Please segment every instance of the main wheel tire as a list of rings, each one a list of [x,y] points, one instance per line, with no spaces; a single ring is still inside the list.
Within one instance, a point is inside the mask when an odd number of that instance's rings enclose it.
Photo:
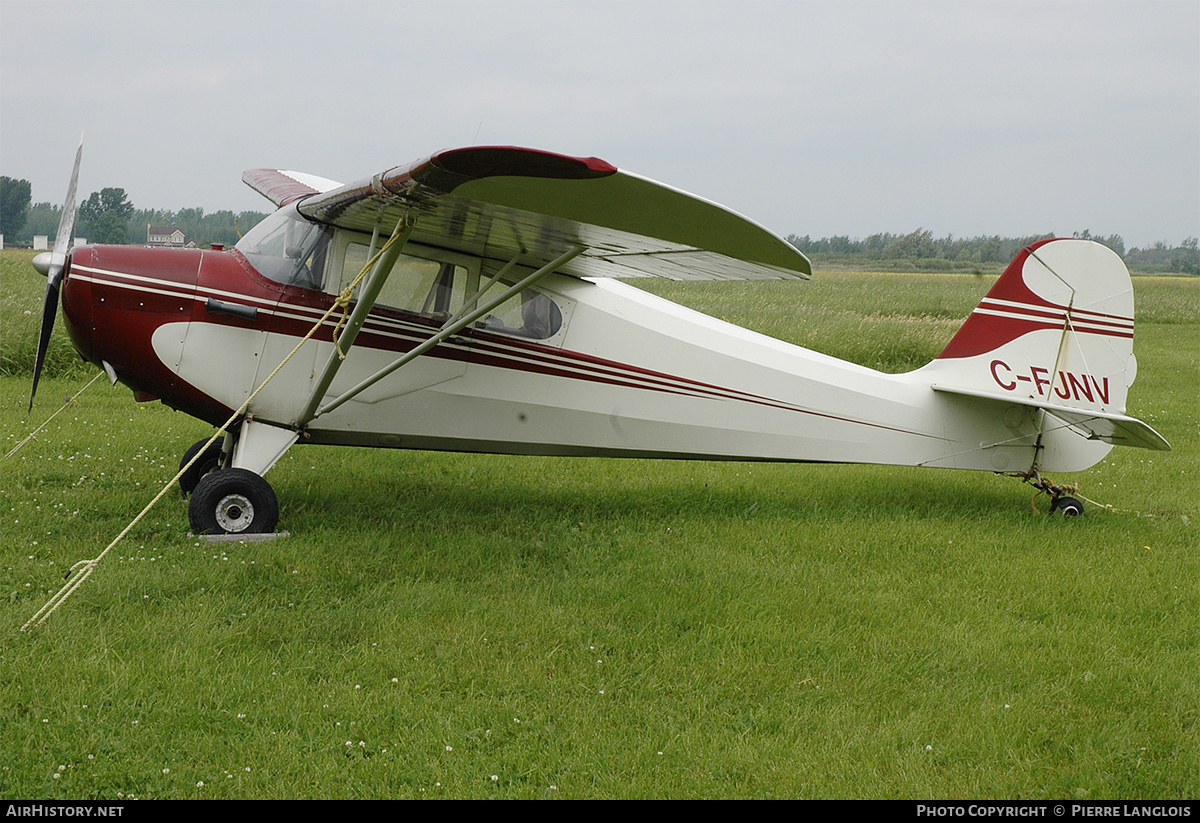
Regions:
[[[189,505],[189,521],[194,534],[258,534],[274,532],[278,521],[278,503],[274,491],[262,477],[246,469],[229,468],[216,470],[202,477],[193,492]]]
[[[181,489],[185,496],[193,492],[202,477],[220,467],[222,444],[221,440],[216,440],[209,448],[204,450],[204,454],[185,472],[180,477],[179,482]],[[180,461],[181,469],[191,461],[193,457],[202,450],[208,441],[207,439],[196,442],[186,450]]]
[[[1050,511],[1051,514],[1058,513],[1065,517],[1071,517],[1083,515],[1084,508],[1082,502],[1075,498],[1067,496],[1061,496],[1054,499],[1051,504]]]

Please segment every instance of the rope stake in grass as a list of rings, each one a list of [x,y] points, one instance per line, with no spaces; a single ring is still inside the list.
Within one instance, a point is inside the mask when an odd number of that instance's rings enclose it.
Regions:
[[[133,528],[179,480],[182,475],[203,455],[205,450],[220,436],[224,436],[225,430],[241,412],[258,391],[258,388],[242,407],[215,433],[186,465],[182,466],[177,473],[143,509],[110,543],[98,556],[90,560],[79,561],[70,568],[68,578],[74,575],[77,569],[83,568],[83,573],[68,581],[51,599],[21,627],[21,631],[26,631],[31,625],[40,625],[88,578],[106,554],[122,540]],[[284,362],[291,357],[290,353]]]
[[[25,632],[30,626],[42,624],[89,577],[101,561],[166,494],[218,438],[225,435],[229,427],[243,415],[257,395],[283,368],[300,349],[314,335],[339,307],[346,311],[342,301],[339,297],[271,373],[259,385],[233,414],[176,474],[144,508],[98,556],[90,560],[82,560],[73,565],[68,573],[68,577],[74,576],[36,613],[20,628]],[[399,227],[398,223],[397,231],[376,256],[371,259],[351,284],[342,293],[351,295],[380,255],[397,240]],[[75,575],[75,570],[83,568],[82,574]]]

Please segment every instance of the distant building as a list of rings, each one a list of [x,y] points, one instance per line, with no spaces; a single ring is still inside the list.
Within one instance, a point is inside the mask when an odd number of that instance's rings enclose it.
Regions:
[[[181,247],[185,246],[185,235],[181,229],[174,227],[148,226],[147,231],[147,245],[152,246],[158,246]]]

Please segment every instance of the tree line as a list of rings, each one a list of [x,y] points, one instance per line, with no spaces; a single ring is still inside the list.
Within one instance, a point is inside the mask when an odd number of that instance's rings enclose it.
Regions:
[[[267,215],[263,212],[218,210],[207,214],[203,208],[186,208],[175,211],[160,209],[138,209],[129,200],[123,188],[104,188],[81,201],[77,207],[75,235],[96,243],[146,244],[148,226],[182,229],[187,242],[202,247],[215,243],[231,245]],[[53,242],[61,217],[61,207],[49,202],[30,204],[30,182],[0,176],[0,231],[8,245],[30,245],[35,235],[46,235]]]
[[[798,249],[822,262],[901,264],[924,270],[980,270],[1009,262],[1027,244],[1058,235],[1052,233],[1018,238],[992,236],[935,238],[931,231],[920,228],[907,234],[878,233],[863,239],[837,236],[814,239],[809,236],[788,235],[787,240]],[[201,247],[216,243],[230,245],[267,215],[261,212],[219,210],[206,214],[202,208],[185,208],[177,211],[135,208],[122,188],[106,188],[92,194],[78,207],[76,235],[97,243],[146,243],[147,226],[179,228],[189,242]],[[49,202],[30,204],[30,182],[0,176],[0,232],[9,244],[30,244],[34,235],[56,236],[61,208]],[[1072,235],[1102,243],[1120,254],[1128,266],[1145,271],[1169,271],[1200,275],[1200,251],[1196,237],[1187,238],[1176,247],[1161,241],[1149,247],[1127,249],[1121,235],[1094,236],[1087,230]]]
[[[863,239],[838,236],[815,239],[808,236],[788,235],[787,240],[799,249],[823,262],[840,262],[858,266],[867,261],[892,264],[898,261],[911,264],[911,268],[931,270],[971,270],[1009,262],[1024,247],[1034,242],[1062,235],[1051,233],[1015,238],[991,236],[935,238],[930,230],[919,229],[907,234],[879,233]],[[1147,247],[1127,248],[1121,235],[1098,236],[1085,230],[1072,233],[1074,237],[1093,240],[1107,246],[1120,255],[1129,267],[1145,271],[1167,271],[1200,275],[1200,253],[1197,237],[1188,237],[1175,247],[1161,241]]]

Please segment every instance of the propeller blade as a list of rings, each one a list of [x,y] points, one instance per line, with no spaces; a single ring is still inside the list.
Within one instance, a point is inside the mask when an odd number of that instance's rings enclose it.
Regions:
[[[53,328],[58,307],[59,293],[59,285],[55,282],[48,282],[43,307],[43,312],[33,376],[29,407],[29,411],[31,411]]]
[[[63,208],[53,251],[47,266],[44,260],[38,262],[46,266],[47,286],[44,302],[29,405],[31,411],[57,313],[59,294],[75,224],[76,193],[83,146],[82,135]],[[38,270],[42,271],[42,265],[37,265]]]
[[[76,202],[76,193],[83,146],[83,140],[82,136],[77,152],[68,190],[66,195],[54,246],[50,270],[46,277],[56,284],[61,279],[75,226]]]

